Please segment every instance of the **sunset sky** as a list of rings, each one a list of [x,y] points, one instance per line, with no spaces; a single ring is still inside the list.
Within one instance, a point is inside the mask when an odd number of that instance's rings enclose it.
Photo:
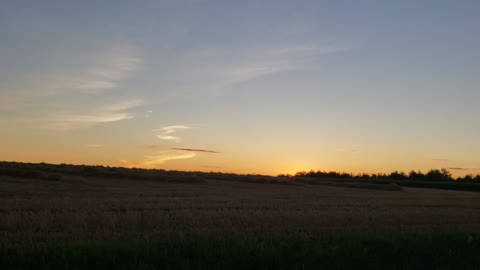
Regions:
[[[385,1],[280,1],[202,1],[6,1],[0,2],[0,160],[12,161],[85,164],[133,167],[270,174],[288,173],[312,169],[370,173],[448,168],[455,175],[480,174],[480,0]]]

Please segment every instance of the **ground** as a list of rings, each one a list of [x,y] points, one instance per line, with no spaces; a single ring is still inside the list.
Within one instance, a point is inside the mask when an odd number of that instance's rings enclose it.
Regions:
[[[480,228],[480,193],[472,192],[411,188],[395,191],[318,185],[249,183],[236,181],[206,179],[197,183],[167,183],[155,180],[99,178],[69,175],[56,180],[20,178],[0,176],[0,242],[3,248],[2,255],[15,253],[11,247],[20,247],[34,253],[39,251],[38,245],[52,246],[90,242],[117,245],[128,243],[177,243],[194,240],[205,241],[210,245],[216,241],[230,240],[235,245],[242,241],[283,241],[288,246],[307,242],[349,237],[353,239],[394,239],[386,243],[395,245],[394,238],[428,235],[458,235],[465,236],[466,245],[477,239]],[[293,268],[300,267],[294,259]]]

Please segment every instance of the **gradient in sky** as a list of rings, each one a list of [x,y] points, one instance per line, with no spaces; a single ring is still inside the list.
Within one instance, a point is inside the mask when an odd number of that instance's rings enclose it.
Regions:
[[[454,174],[480,173],[480,88],[480,0],[387,1],[201,1],[7,1],[0,2],[0,160],[84,164],[171,169],[273,174],[313,169],[371,173],[413,169],[450,168]]]

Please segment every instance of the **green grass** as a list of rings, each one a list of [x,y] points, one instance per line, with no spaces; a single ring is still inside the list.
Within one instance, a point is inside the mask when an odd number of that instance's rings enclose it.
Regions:
[[[424,234],[406,234],[393,236],[357,235],[350,235],[322,237],[313,237],[306,235],[297,235],[271,239],[265,238],[244,238],[236,236],[220,239],[213,238],[180,236],[162,241],[122,243],[102,242],[25,244],[0,248],[0,269],[7,269],[479,269],[480,265],[480,234],[453,233],[445,234]]]

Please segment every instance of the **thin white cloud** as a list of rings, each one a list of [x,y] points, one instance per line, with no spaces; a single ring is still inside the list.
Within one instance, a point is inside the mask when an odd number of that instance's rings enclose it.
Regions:
[[[159,132],[159,131],[163,133],[164,134],[170,134],[175,132],[180,129],[190,129],[191,127],[183,125],[170,125],[172,126],[168,126],[152,130],[154,132]]]
[[[120,121],[123,120],[131,119],[135,116],[129,113],[108,113],[100,112],[93,114],[62,114],[55,116],[51,116],[46,119],[49,123],[49,127],[55,130],[61,131],[62,130],[70,130],[78,128],[83,128],[91,126],[97,124]]]
[[[151,116],[153,112],[152,110],[147,110],[144,116],[146,118],[152,117]]]
[[[94,52],[89,56],[85,56],[96,60],[91,60],[89,64],[84,64],[78,68],[72,62],[71,69],[51,71],[47,74],[39,76],[32,84],[37,86],[38,91],[34,94],[37,96],[55,96],[74,92],[86,94],[97,94],[120,87],[122,82],[128,79],[137,71],[143,69],[143,60],[139,55],[139,50],[134,46],[127,44],[119,44],[108,49],[102,52]]]
[[[115,48],[108,52],[103,62],[89,69],[85,74],[78,78],[72,80],[72,88],[87,93],[98,93],[110,89],[118,88],[120,82],[128,78],[135,71],[139,70],[142,66],[142,59],[136,56],[135,49],[130,46],[124,46],[119,48]]]
[[[474,168],[458,167],[450,167],[446,169],[453,170],[468,171],[480,171],[480,168]]]
[[[142,99],[136,98],[134,99],[126,100],[107,105],[104,106],[100,108],[100,110],[105,111],[121,111],[137,107],[144,104],[144,102]]]
[[[347,48],[349,47],[342,44],[334,44],[319,46],[311,44],[302,44],[300,45],[294,45],[271,48],[267,48],[245,62],[226,70],[223,77],[227,85],[240,83],[256,79],[262,77],[278,73],[289,71],[302,69],[307,65],[306,62],[318,56],[333,53],[349,49]]]
[[[77,128],[82,128],[97,124],[120,121],[134,118],[135,115],[127,110],[143,105],[143,101],[139,99],[130,100],[122,101],[106,105],[92,109],[89,113],[81,112],[63,112],[51,113],[44,117],[43,121],[47,122],[48,126],[57,130],[69,130]]]
[[[187,153],[183,153],[175,151],[163,151],[165,152],[160,152],[155,155],[149,156],[147,156],[145,161],[142,162],[143,165],[147,167],[152,167],[163,164],[167,161],[171,160],[188,159],[195,157],[198,154],[191,152]]]
[[[99,105],[97,100],[90,101],[86,99],[90,94],[99,94],[106,90],[120,87],[122,82],[130,77],[136,71],[142,68],[142,60],[138,55],[138,49],[128,44],[119,44],[103,53],[92,52],[90,57],[98,62],[82,67],[83,61],[78,70],[72,63],[71,69],[59,70],[45,74],[19,84],[14,91],[0,91],[0,111],[16,115],[16,122],[22,121],[31,126],[35,125],[55,130],[69,130],[91,126],[96,124],[120,121],[134,118],[135,114],[130,110],[144,104],[142,99],[136,98],[114,101],[109,104]],[[105,100],[106,95],[101,95],[98,100]]]
[[[293,63],[278,61],[266,61],[260,62],[246,63],[242,65],[228,69],[223,72],[220,77],[223,77],[223,86],[227,86],[256,79],[265,76],[278,73],[301,68],[297,64]]]
[[[193,152],[176,151],[168,150],[160,151],[152,155],[146,156],[144,160],[137,162],[132,162],[125,160],[121,160],[119,161],[125,165],[122,166],[132,167],[155,168],[163,164],[168,161],[186,159],[194,158],[197,154]]]
[[[173,136],[169,135],[156,135],[159,139],[171,141],[176,142],[180,142],[180,138],[178,137]]]
[[[236,85],[280,73],[303,69],[309,66],[311,61],[316,60],[321,56],[335,53],[343,51],[349,50],[354,46],[342,43],[333,43],[323,44],[305,43],[303,44],[277,45],[273,46],[269,45],[263,45],[253,48],[238,51],[233,58],[230,51],[219,51],[215,50],[192,53],[180,67],[184,74],[190,74],[193,78],[186,81],[193,81],[193,84],[185,87],[206,88],[212,94],[218,94]],[[229,59],[227,63],[220,59]]]
[[[177,136],[169,135],[175,133],[179,130],[181,130],[190,129],[191,127],[183,125],[170,125],[172,126],[168,126],[157,129],[151,130],[156,133],[157,138],[164,140],[176,142],[180,142],[181,138]]]

